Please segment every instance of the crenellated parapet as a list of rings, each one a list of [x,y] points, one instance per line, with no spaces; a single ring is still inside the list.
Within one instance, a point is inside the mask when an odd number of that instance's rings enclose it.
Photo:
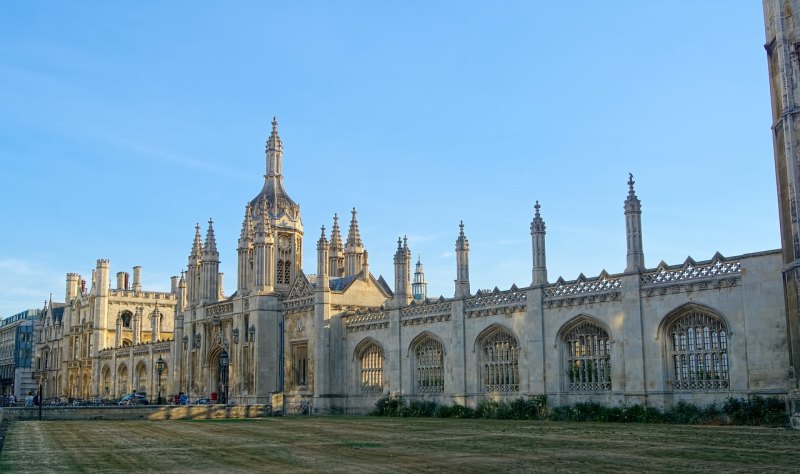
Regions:
[[[547,308],[570,306],[578,304],[588,304],[620,300],[623,285],[621,276],[611,276],[604,269],[599,276],[594,278],[586,278],[582,273],[576,280],[566,281],[560,277],[554,284],[544,288],[544,301]]]
[[[718,252],[711,259],[706,261],[696,262],[689,256],[683,264],[670,266],[662,261],[655,270],[645,272],[641,276],[642,289],[645,296],[656,296],[671,293],[689,292],[696,290],[715,289],[735,286],[740,283],[742,273],[741,258],[733,258],[727,259]]]
[[[348,333],[371,330],[384,329],[389,327],[389,312],[384,309],[374,309],[363,311],[358,310],[344,317],[345,326]]]
[[[501,291],[496,287],[490,292],[479,290],[474,297],[465,300],[465,307],[466,317],[470,318],[500,314],[509,314],[518,311],[524,311],[527,303],[527,292],[519,289],[515,284],[510,289],[505,291]]]

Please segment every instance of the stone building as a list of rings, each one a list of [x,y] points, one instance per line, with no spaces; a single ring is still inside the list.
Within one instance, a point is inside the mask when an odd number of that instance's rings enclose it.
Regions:
[[[329,235],[324,225],[316,241],[316,258],[307,274],[303,269],[301,209],[283,187],[283,146],[275,119],[266,146],[266,172],[263,187],[246,205],[238,245],[236,291],[224,297],[213,222],[209,220],[204,239],[197,225],[184,272],[172,279],[171,293],[142,292],[135,268],[133,289],[128,288],[126,274],[117,274],[117,290],[109,289],[108,260],[99,260],[88,291],[79,275],[68,274],[66,304],[61,316],[50,307],[38,322],[37,373],[47,396],[118,396],[132,389],[152,392],[159,375],[154,368],[159,357],[166,362],[160,381],[166,392],[187,392],[191,398],[215,396],[234,403],[268,403],[281,393],[289,411],[307,402],[316,413],[365,413],[381,396],[392,395],[473,405],[484,399],[546,394],[554,405],[592,400],[607,404],[640,403],[661,407],[683,400],[702,405],[752,395],[796,396],[800,341],[798,307],[800,244],[796,191],[800,186],[796,114],[797,90],[797,0],[764,0],[768,57],[774,116],[775,158],[781,220],[782,248],[735,256],[711,255],[708,259],[646,265],[641,205],[632,174],[621,192],[626,250],[624,272],[550,281],[547,270],[546,227],[540,203],[534,202],[531,227],[531,279],[506,289],[472,292],[467,225],[460,223],[455,236],[454,286],[451,298],[428,299],[423,266],[418,258],[412,280],[411,242],[398,238],[391,285],[370,273],[368,252],[360,234],[356,209],[352,210],[345,238],[335,213]]]
[[[178,284],[172,388],[199,398],[213,392],[238,403],[267,402],[273,392],[283,393],[290,408],[308,401],[317,413],[368,411],[379,397],[390,394],[474,405],[484,398],[547,394],[555,404],[592,400],[608,403],[645,402],[659,407],[683,400],[703,404],[755,393],[781,395],[787,394],[789,365],[779,249],[731,257],[716,254],[705,260],[645,266],[640,204],[630,175],[624,209],[625,235],[628,246],[625,272],[549,282],[547,275],[544,221],[537,201],[531,225],[531,282],[508,289],[472,293],[470,286],[469,243],[463,222],[456,237],[453,298],[427,299],[424,272],[419,259],[412,279],[410,246],[405,238],[398,239],[394,262],[393,286],[370,273],[368,256],[354,208],[345,239],[335,214],[329,236],[323,226],[318,239],[315,273],[303,272],[301,254],[303,231],[300,207],[285,191],[282,173],[283,148],[275,120],[266,148],[266,174],[263,189],[246,205],[237,251],[238,273],[236,293],[224,299],[219,293],[218,250],[211,221],[204,240],[197,226],[186,269]]]
[[[35,375],[38,383],[42,384],[44,397],[80,398],[85,399],[93,397],[115,398],[133,390],[150,393],[158,384],[155,363],[159,357],[166,359],[170,352],[176,301],[175,293],[144,291],[141,286],[141,267],[134,267],[132,285],[129,273],[119,272],[116,276],[116,288],[111,288],[109,274],[109,260],[100,259],[92,273],[89,289],[85,279],[75,272],[66,275],[65,306],[59,308],[49,302],[37,322],[36,360]],[[170,376],[168,363],[162,372],[162,383]],[[177,277],[171,282],[177,286]]]

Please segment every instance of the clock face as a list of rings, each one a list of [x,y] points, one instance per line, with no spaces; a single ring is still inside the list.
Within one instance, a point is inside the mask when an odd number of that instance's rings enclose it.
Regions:
[[[279,237],[278,244],[278,248],[285,251],[290,249],[291,247],[291,241],[289,237],[284,235],[283,235]]]

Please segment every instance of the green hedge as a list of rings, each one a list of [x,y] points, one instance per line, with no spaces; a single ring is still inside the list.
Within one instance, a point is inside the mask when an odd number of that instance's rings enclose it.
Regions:
[[[413,400],[409,403],[401,397],[384,397],[377,402],[372,415],[381,416],[410,417],[466,418],[567,421],[623,422],[688,424],[710,423],[751,425],[785,426],[788,421],[784,402],[776,398],[766,398],[755,396],[749,399],[728,398],[721,409],[715,404],[701,407],[682,401],[664,411],[638,404],[608,407],[595,402],[585,402],[549,408],[546,395],[506,400],[482,400],[475,409],[456,404],[442,405],[432,401]]]

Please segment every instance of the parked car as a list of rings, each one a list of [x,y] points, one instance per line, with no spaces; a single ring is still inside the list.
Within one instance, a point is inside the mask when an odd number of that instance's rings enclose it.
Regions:
[[[119,400],[118,405],[145,405],[149,404],[146,394],[140,393],[131,393],[124,396]]]
[[[199,405],[205,405],[212,404],[212,400],[208,398],[200,398],[194,402],[194,404]]]

